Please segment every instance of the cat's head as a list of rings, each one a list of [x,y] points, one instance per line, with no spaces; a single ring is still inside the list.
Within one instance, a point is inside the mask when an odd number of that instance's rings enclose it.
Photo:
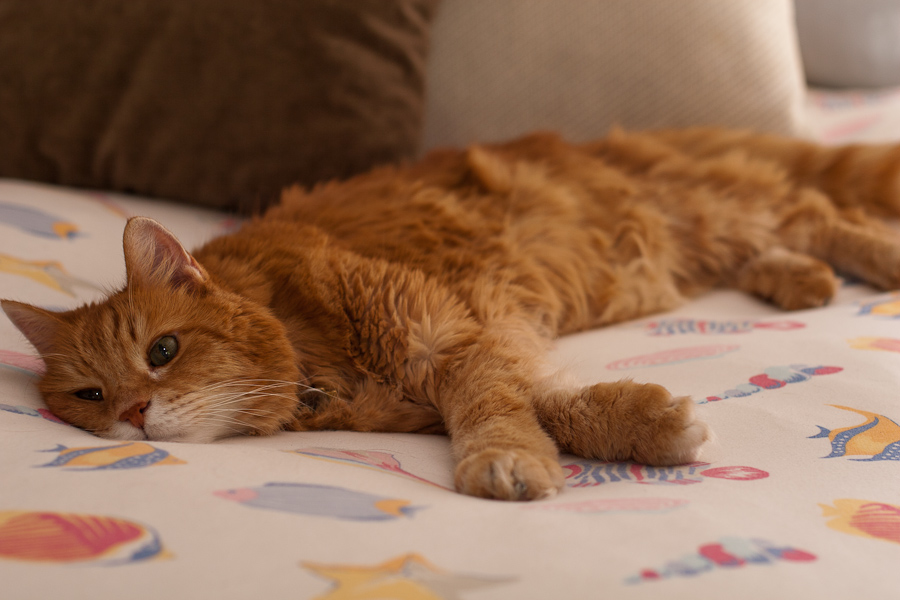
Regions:
[[[268,310],[220,287],[168,230],[149,218],[132,218],[125,227],[124,244],[127,279],[125,287],[98,303],[87,304],[69,312],[53,312],[18,302],[2,301],[3,310],[43,357],[47,368],[38,386],[50,410],[63,420],[103,437],[127,440],[143,439],[203,442],[234,434],[274,432],[290,419],[298,403],[295,383],[299,375],[284,327]]]

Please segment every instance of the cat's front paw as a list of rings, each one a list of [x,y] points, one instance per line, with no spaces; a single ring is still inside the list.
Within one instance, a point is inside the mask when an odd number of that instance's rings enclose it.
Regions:
[[[630,384],[634,386],[628,395],[638,419],[638,424],[630,434],[631,459],[642,464],[663,466],[689,463],[695,461],[699,458],[702,445],[711,437],[708,425],[696,418],[694,402],[688,397],[674,397],[662,386],[651,384]]]
[[[555,438],[563,450],[584,457],[607,461],[635,461],[643,464],[660,466],[689,463],[698,460],[701,447],[711,436],[708,427],[695,417],[694,404],[688,397],[673,397],[663,386],[620,381],[611,383],[599,383],[581,390],[569,401],[571,405],[555,406],[555,410],[545,409],[540,413],[543,425]]]
[[[455,473],[455,484],[458,491],[470,495],[484,498],[508,500],[533,500],[554,497],[564,484],[564,473],[557,460],[520,449],[487,449],[468,456],[457,465]]]

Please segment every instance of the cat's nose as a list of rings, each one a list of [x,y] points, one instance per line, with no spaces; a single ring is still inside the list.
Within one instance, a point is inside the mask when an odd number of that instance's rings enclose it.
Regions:
[[[119,417],[119,421],[128,421],[137,428],[143,428],[144,424],[144,413],[149,404],[149,401],[141,401],[136,403],[122,413]]]

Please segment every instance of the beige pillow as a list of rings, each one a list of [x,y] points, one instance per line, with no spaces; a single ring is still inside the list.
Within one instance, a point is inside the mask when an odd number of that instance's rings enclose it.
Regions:
[[[78,186],[128,191],[221,208],[256,209],[275,199],[283,186],[349,176],[377,164],[414,156],[420,138],[427,41],[436,0],[77,0],[3,0],[0,4],[0,175]]]
[[[555,129],[576,140],[600,136],[615,122],[630,129],[703,124],[752,128],[787,133],[799,131],[804,91],[801,64],[798,55],[791,0],[489,0],[443,0],[433,26],[423,146],[428,147],[508,138],[533,129]]]

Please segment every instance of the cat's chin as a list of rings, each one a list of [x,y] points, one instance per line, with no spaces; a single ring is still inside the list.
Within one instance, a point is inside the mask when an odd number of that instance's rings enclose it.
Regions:
[[[101,437],[114,440],[131,441],[143,441],[149,439],[145,431],[130,424],[125,422],[120,422],[113,425],[105,430],[97,431],[97,434]]]
[[[109,439],[125,441],[147,441],[193,443],[210,443],[227,436],[220,431],[202,428],[193,428],[188,430],[149,425],[145,428],[138,428],[126,422],[119,422],[102,432],[98,432],[100,436]]]

